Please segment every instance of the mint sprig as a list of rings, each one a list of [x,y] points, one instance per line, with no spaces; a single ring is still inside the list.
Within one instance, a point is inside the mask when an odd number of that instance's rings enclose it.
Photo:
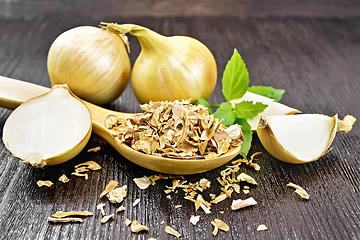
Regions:
[[[236,118],[236,114],[230,102],[224,102],[222,103],[221,103],[219,108],[218,108],[214,114],[214,117],[220,120],[221,119],[223,119],[222,125],[229,126],[233,124]]]
[[[285,92],[285,90],[283,89],[276,89],[272,87],[268,86],[252,86],[247,90],[250,92],[258,94],[275,100],[277,102],[279,102],[281,100],[282,96]]]
[[[238,124],[241,126],[244,139],[244,141],[241,145],[240,155],[244,158],[246,158],[251,147],[252,139],[253,132],[252,132],[250,124],[248,123],[246,119],[242,118],[237,118],[234,123]]]
[[[268,105],[263,104],[259,102],[256,102],[255,104],[251,101],[242,101],[242,102],[235,104],[235,111],[237,118],[252,119],[260,113],[264,111]]]
[[[240,98],[244,95],[249,87],[249,74],[247,70],[246,66],[240,55],[236,49],[234,49],[234,52],[231,58],[228,62],[225,68],[222,79],[222,90],[224,97],[227,101]]]
[[[214,115],[214,117],[220,120],[223,119],[222,125],[229,126],[233,124],[240,124],[244,138],[244,143],[242,143],[240,154],[242,157],[246,158],[251,147],[252,137],[251,125],[246,121],[253,118],[265,110],[268,105],[258,102],[254,103],[251,101],[244,101],[234,104],[230,103],[231,100],[242,98],[247,91],[251,91],[255,93],[275,99],[275,101],[279,101],[285,91],[281,89],[275,89],[271,87],[257,86],[253,86],[249,88],[249,74],[245,64],[238,51],[234,48],[234,52],[231,58],[228,62],[223,73],[222,82],[222,92],[226,101],[218,105],[211,105],[204,99],[200,98],[196,104],[201,104],[208,108],[209,113]],[[218,108],[213,114],[211,108]]]

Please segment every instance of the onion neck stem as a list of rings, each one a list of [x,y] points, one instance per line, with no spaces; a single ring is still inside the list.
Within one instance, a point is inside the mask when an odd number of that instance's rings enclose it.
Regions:
[[[105,26],[107,30],[113,33],[118,35],[125,34],[129,33],[130,34],[137,37],[143,49],[150,50],[157,49],[158,47],[163,48],[164,46],[161,40],[164,36],[161,35],[147,28],[138,25],[132,24],[126,24],[106,23],[102,23],[104,22],[100,23]],[[158,46],[158,43],[162,44],[160,45],[162,46]]]

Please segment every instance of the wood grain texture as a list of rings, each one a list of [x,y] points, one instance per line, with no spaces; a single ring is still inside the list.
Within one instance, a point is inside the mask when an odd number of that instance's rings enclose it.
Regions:
[[[8,18],[17,19],[21,18],[30,19],[48,17],[56,15],[67,17],[69,16],[88,17],[92,18],[93,16],[102,17],[120,16],[123,17],[173,17],[196,16],[235,16],[239,17],[252,16],[258,17],[279,16],[357,16],[360,12],[360,2],[352,0],[258,0],[199,0],[195,1],[189,0],[153,0],[149,1],[141,0],[87,0],[83,1],[59,0],[44,0],[40,1],[34,0],[23,1],[9,0],[0,0],[0,16]]]
[[[331,151],[317,161],[301,165],[286,164],[273,158],[263,148],[255,135],[251,152],[264,152],[257,161],[261,168],[259,172],[245,166],[239,170],[254,177],[259,186],[252,187],[250,194],[233,194],[233,198],[212,206],[212,213],[207,215],[201,210],[195,212],[193,202],[183,199],[184,193],[180,190],[167,200],[164,190],[173,180],[160,180],[154,185],[145,190],[138,189],[132,179],[155,173],[132,164],[125,159],[103,140],[94,134],[84,151],[72,160],[61,165],[42,169],[33,169],[25,166],[17,159],[9,155],[2,141],[0,145],[0,239],[147,239],[151,237],[159,239],[177,239],[164,232],[166,224],[182,233],[181,239],[360,239],[360,125],[356,123],[353,130],[345,135],[337,135]],[[229,17],[111,18],[59,18],[53,17],[40,20],[9,19],[4,17],[0,19],[0,75],[23,80],[50,87],[46,66],[47,51],[55,38],[65,30],[81,25],[97,25],[101,21],[131,22],[146,26],[164,35],[186,35],[194,37],[205,43],[214,54],[218,69],[218,84],[209,101],[214,104],[222,101],[221,74],[235,47],[242,56],[250,73],[250,83],[254,85],[268,85],[287,90],[281,103],[300,109],[304,113],[321,113],[329,115],[339,114],[341,118],[350,113],[360,120],[359,102],[360,96],[360,17],[334,18],[247,18]],[[122,213],[115,213],[118,204],[112,204],[98,197],[111,179],[128,186],[128,194],[124,202],[126,210]],[[57,211],[65,211],[86,210],[93,212],[95,216],[84,218],[84,223],[57,224],[48,223],[46,218]],[[124,112],[136,112],[141,111],[129,84],[122,96],[105,107]],[[216,181],[223,166],[210,172],[185,177],[190,183],[205,178],[212,180],[211,189],[204,191],[203,196],[208,201],[210,193],[220,194],[220,186]],[[75,165],[92,159],[102,166],[102,170],[90,172],[88,180],[71,175]],[[229,210],[232,199],[244,199],[250,196],[254,197],[259,205],[236,211]],[[210,222],[217,217],[230,225],[230,232],[220,232],[215,238],[211,233],[213,228]],[[150,227],[147,232],[132,234],[124,222],[126,218],[137,221]],[[285,187],[290,181],[305,188],[311,196],[308,201],[302,200],[291,188]],[[106,214],[114,213],[116,218],[105,224],[100,224],[101,214],[95,207],[100,203],[106,203]],[[132,51],[130,57],[132,65],[141,49],[135,37],[130,37]],[[11,111],[0,107],[0,136],[4,124]],[[37,188],[36,180],[51,180],[56,184],[50,188]],[[195,226],[189,223],[190,215],[201,215],[199,223]],[[56,181],[64,173],[71,179],[67,184]],[[101,145],[101,151],[88,154],[87,149]],[[269,230],[257,233],[256,227],[264,223]],[[133,208],[132,204],[136,199],[140,199],[140,204]],[[180,204],[184,207],[177,209],[173,208]]]

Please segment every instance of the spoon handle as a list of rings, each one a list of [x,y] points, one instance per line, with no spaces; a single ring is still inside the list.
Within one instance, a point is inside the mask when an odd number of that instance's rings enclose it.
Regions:
[[[30,99],[46,93],[51,89],[46,87],[30,83],[23,81],[0,76],[0,107],[8,108],[13,110],[17,107],[22,103]],[[114,114],[121,118],[125,118],[130,116],[133,114],[118,112],[106,109],[85,101],[83,101],[87,106],[91,113],[93,129],[94,133],[102,137],[106,140],[112,145],[117,144],[114,140],[114,138],[109,130],[105,128],[104,122],[106,117],[110,114]]]
[[[13,110],[17,107],[22,103],[34,97],[44,94],[50,90],[49,88],[42,86],[22,81],[0,76],[0,107],[8,108]]]
[[[0,107],[8,108],[13,110],[17,107],[22,103],[30,99],[46,93],[51,89],[46,87],[27,82],[6,77],[0,76]],[[125,118],[132,115],[132,114],[117,112],[103,108],[98,106],[82,100],[88,107],[90,111],[93,116],[93,121],[102,123],[107,115],[112,113]]]

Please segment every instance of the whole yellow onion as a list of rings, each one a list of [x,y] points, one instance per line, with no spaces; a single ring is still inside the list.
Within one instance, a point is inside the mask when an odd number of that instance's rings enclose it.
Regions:
[[[167,100],[171,101],[191,98],[192,102],[196,102],[199,98],[207,99],[212,93],[215,87],[217,78],[217,69],[215,60],[209,49],[201,42],[193,38],[185,36],[178,36],[166,37],[144,27],[132,24],[125,24],[103,23],[109,31],[114,33],[121,34],[129,33],[137,37],[141,45],[142,49],[133,67],[131,75],[131,82],[132,88],[136,97],[141,104],[151,101],[163,101]]]
[[[128,82],[131,70],[129,57],[126,51],[124,43],[121,37],[100,28],[89,26],[81,26],[69,30],[58,36],[52,44],[48,53],[47,66],[50,79],[52,85],[66,83],[73,93],[79,97],[92,103],[101,105],[109,103],[118,98],[124,90]]]

